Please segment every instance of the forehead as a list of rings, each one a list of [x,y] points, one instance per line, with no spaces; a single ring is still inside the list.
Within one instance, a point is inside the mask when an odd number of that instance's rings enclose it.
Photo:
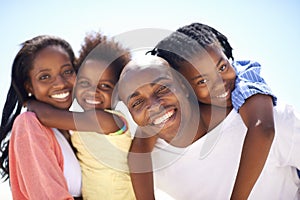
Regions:
[[[53,45],[51,46],[49,46],[39,51],[35,57],[33,63],[36,64],[46,64],[52,62],[56,62],[62,60],[64,60],[63,61],[67,59],[69,60],[69,57],[67,53],[62,47]]]
[[[185,74],[195,75],[198,74],[206,74],[211,73],[217,66],[218,68],[218,64],[222,59],[226,59],[225,55],[223,54],[221,49],[217,46],[216,45],[212,45],[205,48],[205,51],[200,52],[196,54],[190,59],[186,62],[182,63],[182,67],[179,68],[179,71]]]
[[[168,81],[173,81],[174,79],[172,72],[170,67],[162,65],[150,65],[152,66],[142,67],[137,67],[126,71],[122,76],[119,83],[119,93],[122,99],[124,99],[129,96],[142,87],[152,85],[159,82]]]
[[[81,67],[79,68],[78,77],[87,76],[90,78],[98,78],[98,79],[107,74],[111,74],[113,73],[113,69],[111,67],[107,67],[109,66],[109,64],[103,61],[93,60],[87,60],[87,61],[83,63]]]

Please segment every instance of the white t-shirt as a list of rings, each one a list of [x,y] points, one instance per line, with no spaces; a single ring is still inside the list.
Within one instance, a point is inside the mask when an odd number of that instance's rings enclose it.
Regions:
[[[172,197],[177,200],[184,199],[213,199],[218,200],[229,199],[232,191],[239,164],[243,142],[247,130],[239,114],[233,110],[220,125],[191,145],[186,148],[177,148],[168,144],[164,141],[159,139],[153,152],[154,177],[155,187],[159,190],[163,191]],[[262,199],[300,199],[300,195],[298,189],[300,185],[300,181],[295,168],[300,168],[300,115],[294,112],[292,106],[283,106],[274,108],[275,124],[275,137],[269,155],[264,168],[251,193],[249,199],[259,200]]]

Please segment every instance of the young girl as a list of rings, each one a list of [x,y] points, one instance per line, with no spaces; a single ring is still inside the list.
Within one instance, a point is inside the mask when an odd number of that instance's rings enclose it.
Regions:
[[[24,103],[30,99],[35,99],[63,110],[68,110],[72,102],[72,92],[75,79],[75,71],[73,67],[74,61],[74,53],[69,43],[58,37],[43,35],[31,39],[24,42],[20,50],[14,60],[12,68],[12,80],[3,111],[1,124],[0,135],[1,152],[0,155],[2,177],[10,179],[10,183],[13,199],[29,199],[33,200],[48,199],[72,199],[81,196],[81,173],[80,166],[70,145],[68,140],[68,132],[60,129],[52,129],[41,124],[34,113],[28,111],[20,114]]]
[[[233,105],[235,109],[239,111],[248,129],[248,133],[245,138],[239,171],[237,175],[236,183],[233,190],[231,199],[247,199],[250,192],[262,170],[270,149],[274,135],[273,106],[276,102],[276,98],[259,75],[260,69],[260,64],[247,61],[234,62],[233,66],[240,68],[237,72],[237,76],[235,88],[232,93],[228,89],[229,85],[217,87],[211,84],[213,81],[207,79],[203,74],[203,67],[207,64],[202,62],[200,66],[194,64],[210,54],[199,56],[194,52],[199,52],[205,50],[211,46],[217,46],[225,54],[228,59],[233,58],[232,53],[232,49],[226,37],[211,27],[199,23],[195,23],[181,28],[159,43],[154,53],[168,61],[170,65],[183,74],[190,83],[194,90],[198,98],[199,102],[206,104],[217,104],[223,102],[218,106],[229,106],[224,103],[226,98],[231,100],[228,104]],[[220,75],[231,65],[228,63],[223,62],[219,70]],[[224,82],[218,75],[219,82]],[[209,126],[206,130],[210,130]]]
[[[37,102],[30,102],[29,108],[35,112],[41,122],[49,126],[58,127],[65,129],[89,131],[95,132],[84,132],[74,131],[71,137],[73,145],[75,146],[82,170],[82,194],[84,199],[97,199],[101,198],[108,199],[135,199],[130,178],[128,171],[127,159],[127,155],[131,142],[131,136],[129,132],[128,125],[122,114],[116,111],[112,110],[112,94],[122,69],[130,59],[130,55],[126,49],[121,48],[119,44],[109,40],[98,33],[90,33],[85,38],[85,42],[81,49],[77,65],[79,69],[76,82],[75,91],[75,96],[78,103],[83,109],[84,113],[69,112],[52,108]]]

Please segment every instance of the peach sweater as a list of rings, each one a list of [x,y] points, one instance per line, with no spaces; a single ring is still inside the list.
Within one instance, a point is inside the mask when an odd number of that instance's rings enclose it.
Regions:
[[[64,162],[62,153],[59,145],[51,128],[46,127],[41,124],[34,113],[30,112],[25,112],[18,116],[15,121],[13,127],[10,142],[9,153],[10,180],[13,199],[22,200],[28,199],[32,200],[51,199],[62,200],[69,199],[73,199],[69,192],[63,171]]]

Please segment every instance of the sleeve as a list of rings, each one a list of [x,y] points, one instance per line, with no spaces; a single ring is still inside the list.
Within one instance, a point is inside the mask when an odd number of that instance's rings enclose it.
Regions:
[[[264,79],[260,76],[261,65],[260,64],[256,62],[246,61],[237,61],[232,64],[232,65],[235,69],[237,75],[235,84],[235,88],[232,93],[232,103],[234,108],[238,111],[243,104],[245,103],[245,100],[252,96],[256,94],[263,94],[272,96],[274,107],[277,103],[277,98],[273,93],[270,88],[266,83]]]
[[[12,133],[12,137],[10,143],[10,158],[13,158],[10,162],[10,167],[12,167],[12,173],[14,173],[15,178],[21,193],[26,197],[33,200],[38,199],[73,199],[68,190],[67,184],[63,172],[63,159],[59,148],[55,144],[55,140],[51,135],[51,130],[41,125],[34,113],[28,113],[15,121]],[[13,189],[15,181],[11,181]]]

